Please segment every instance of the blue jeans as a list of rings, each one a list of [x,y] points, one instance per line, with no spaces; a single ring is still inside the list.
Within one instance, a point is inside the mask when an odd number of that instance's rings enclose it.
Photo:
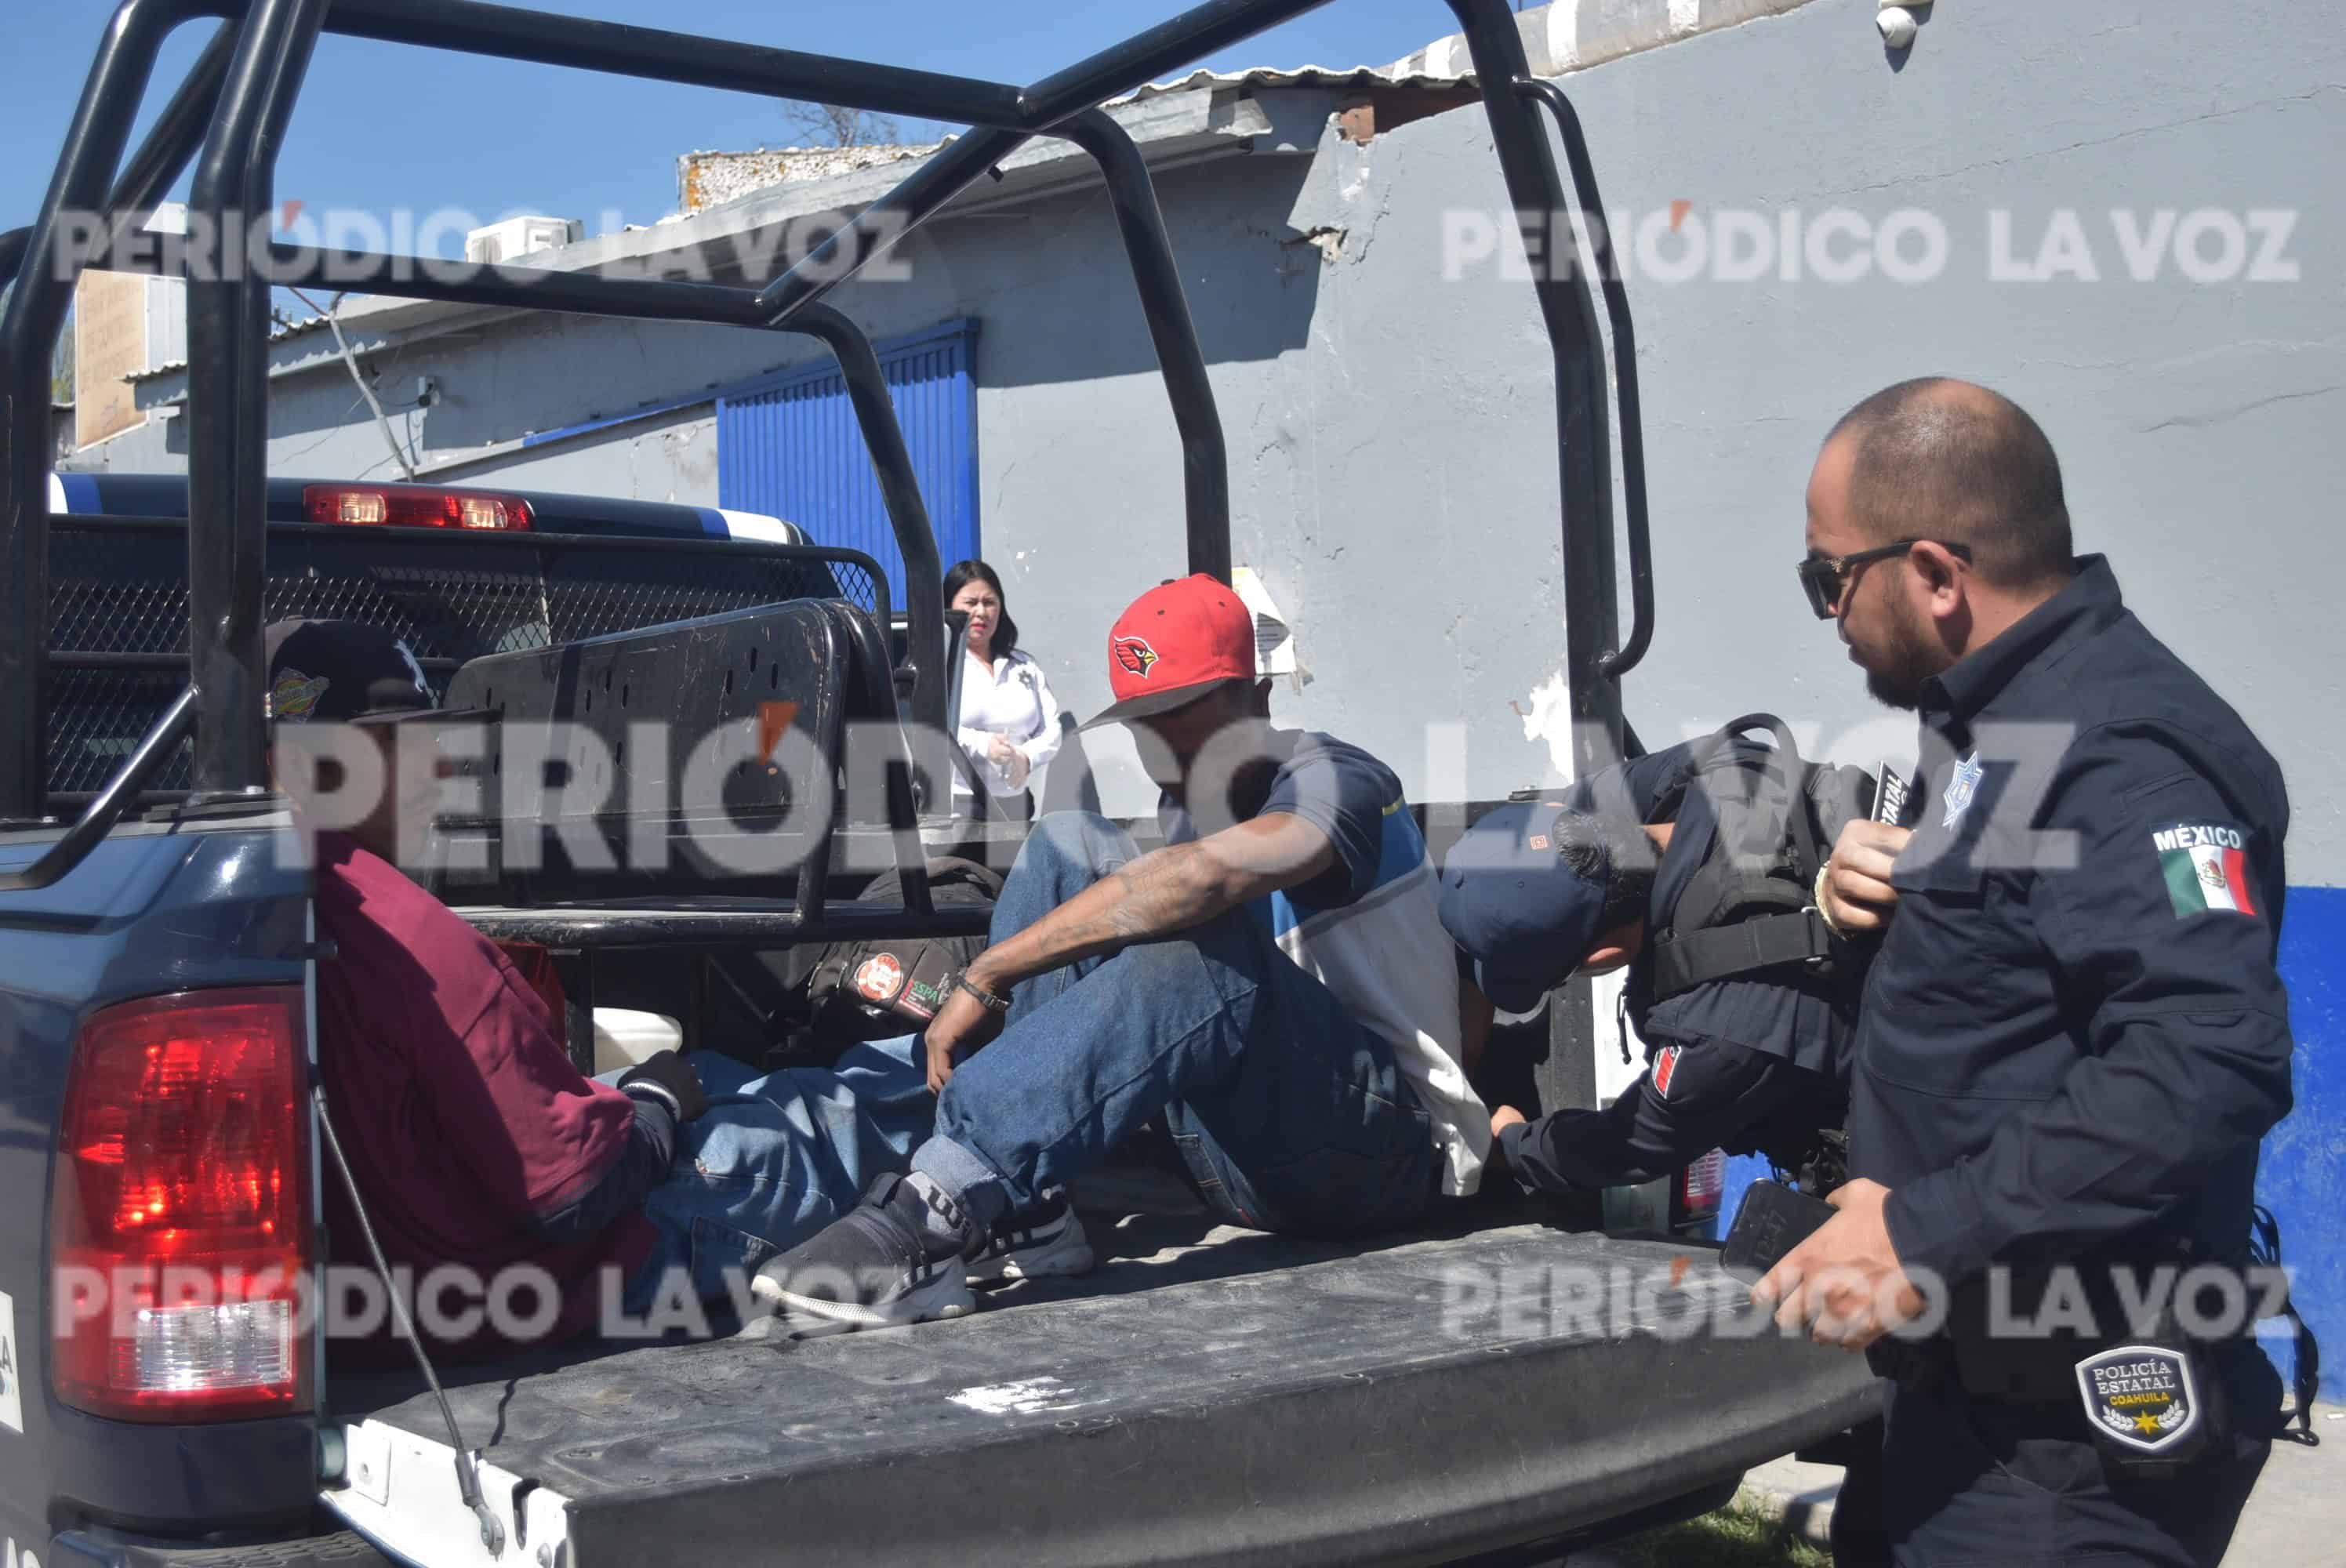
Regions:
[[[642,1211],[658,1232],[659,1243],[627,1290],[626,1309],[639,1315],[655,1298],[668,1269],[688,1268],[694,1293],[704,1299],[724,1298],[770,1257],[801,1243],[852,1207],[877,1176],[908,1169],[911,1154],[931,1132],[935,1102],[925,1085],[925,1053],[920,1036],[909,1035],[852,1047],[829,1070],[801,1068],[766,1074],[716,1053],[697,1053],[688,1057],[711,1104],[707,1114],[679,1127],[669,1175],[645,1200]]]
[[[1251,1228],[1320,1234],[1358,1233],[1402,1226],[1422,1217],[1438,1188],[1438,1166],[1431,1125],[1384,1040],[1352,1019],[1331,992],[1277,949],[1266,921],[1243,907],[1178,935],[1041,975],[1015,987],[1002,1036],[958,1067],[939,1102],[936,1134],[914,1161],[982,1219],[1034,1207],[1036,1193],[1067,1185],[1152,1117],[1161,1119],[1202,1198],[1223,1217]],[[997,905],[989,941],[1005,941],[1139,854],[1130,837],[1100,817],[1066,811],[1043,819],[1029,835]]]

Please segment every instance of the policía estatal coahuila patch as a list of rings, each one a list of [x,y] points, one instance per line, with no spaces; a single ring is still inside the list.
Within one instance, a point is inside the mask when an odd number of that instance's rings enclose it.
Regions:
[[[2197,1433],[2204,1413],[2188,1358],[2178,1350],[2157,1346],[2130,1345],[2105,1350],[2076,1363],[2076,1370],[2086,1415],[2106,1438],[2150,1457],[2176,1452]]]

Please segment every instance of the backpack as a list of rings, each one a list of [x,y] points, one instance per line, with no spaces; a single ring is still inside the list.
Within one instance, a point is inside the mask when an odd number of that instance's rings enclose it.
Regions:
[[[808,1026],[819,1039],[844,1043],[880,1039],[923,1029],[944,1000],[954,976],[984,951],[984,937],[961,938],[878,938],[829,944],[797,958],[795,981],[801,987]],[[941,906],[990,905],[999,897],[1003,877],[975,861],[944,856],[929,861],[929,877],[933,902]],[[876,879],[856,901],[902,906],[900,875],[892,871]]]
[[[1711,841],[1672,906],[1670,924],[1649,936],[1651,999],[1658,1003],[1720,979],[1780,971],[1824,972],[1834,957],[1834,938],[1814,904],[1816,879],[1843,825],[1871,812],[1875,780],[1861,769],[1804,761],[1782,720],[1767,713],[1742,717],[1688,747],[1686,764],[1664,784],[1649,820],[1679,821],[1690,790],[1702,789],[1715,815]],[[1768,732],[1776,742],[1773,751],[1737,743],[1749,731]]]

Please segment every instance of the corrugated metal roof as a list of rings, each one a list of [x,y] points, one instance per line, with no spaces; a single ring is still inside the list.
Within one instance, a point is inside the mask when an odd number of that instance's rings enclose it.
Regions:
[[[1474,81],[1471,72],[1449,74],[1418,72],[1400,73],[1398,67],[1369,67],[1335,68],[1307,66],[1292,69],[1256,68],[1234,72],[1194,71],[1188,76],[1144,87],[1110,105],[1137,102],[1176,92],[1197,90],[1278,88],[1328,89],[1376,86],[1405,89],[1452,87]]]
[[[303,319],[278,323],[271,328],[268,340],[272,344],[326,328],[328,319],[323,315],[313,315]],[[123,378],[132,383],[183,371],[189,367],[186,360],[169,361]]]
[[[327,325],[328,318],[322,314],[316,314],[299,320],[283,321],[273,327],[270,336],[271,341],[281,341],[323,328]]]

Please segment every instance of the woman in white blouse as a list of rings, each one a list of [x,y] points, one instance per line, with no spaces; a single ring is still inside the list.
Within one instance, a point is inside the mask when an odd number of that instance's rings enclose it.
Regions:
[[[947,607],[968,615],[957,736],[986,792],[1002,802],[995,812],[1019,819],[1034,815],[1027,787],[1031,777],[1051,760],[1061,745],[1060,710],[1037,664],[1016,647],[1016,627],[1007,612],[999,575],[982,560],[964,560],[949,570],[943,586]],[[975,802],[965,781],[957,774],[954,781],[956,814],[975,815]]]

